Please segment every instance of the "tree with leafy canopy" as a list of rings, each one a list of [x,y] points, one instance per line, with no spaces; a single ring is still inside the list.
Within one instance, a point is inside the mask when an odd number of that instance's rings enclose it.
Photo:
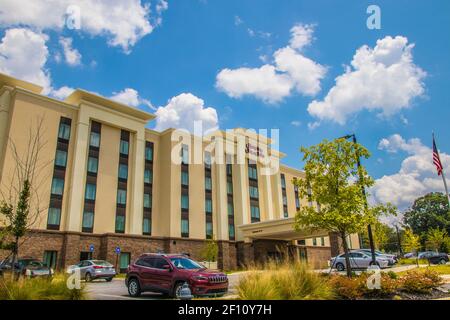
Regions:
[[[445,229],[450,234],[450,211],[448,207],[448,201],[445,195],[439,192],[432,192],[416,199],[410,209],[405,212],[403,219],[404,224],[411,228],[415,234],[424,236],[429,230],[434,228]]]
[[[294,179],[294,183],[298,188],[299,194],[318,206],[303,206],[297,213],[295,219],[295,229],[325,230],[329,232],[337,233],[341,237],[345,255],[347,275],[351,277],[351,270],[348,245],[346,239],[350,234],[362,232],[370,224],[376,222],[378,217],[384,214],[392,214],[396,211],[391,205],[368,207],[362,189],[372,187],[374,180],[369,175],[363,165],[357,166],[358,156],[367,159],[370,155],[367,149],[361,145],[342,139],[337,139],[332,141],[325,140],[318,144],[308,148],[302,147],[305,175],[305,179]]]
[[[446,230],[437,228],[433,228],[427,231],[426,243],[427,247],[438,252],[438,251],[443,249],[447,244],[449,240],[448,239],[448,234]]]
[[[418,250],[421,248],[420,237],[413,232],[411,228],[406,228],[403,235],[403,245],[405,250],[414,253],[416,253],[416,259],[417,265],[419,265],[418,260]]]

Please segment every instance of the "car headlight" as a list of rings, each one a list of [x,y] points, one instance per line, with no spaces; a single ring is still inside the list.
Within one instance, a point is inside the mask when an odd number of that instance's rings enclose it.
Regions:
[[[208,281],[208,278],[204,276],[193,276],[192,278],[197,281]]]
[[[28,276],[32,276],[33,274],[34,273],[30,270],[28,268],[25,272],[25,275]]]

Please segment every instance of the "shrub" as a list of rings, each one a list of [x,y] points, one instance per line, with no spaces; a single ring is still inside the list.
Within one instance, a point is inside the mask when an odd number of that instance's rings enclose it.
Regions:
[[[413,265],[417,264],[417,259],[415,258],[402,258],[398,260],[398,265]],[[418,262],[420,264],[428,264],[428,260],[424,259],[419,259]]]
[[[74,289],[72,290],[67,287],[66,283],[68,276],[64,274],[59,274],[50,279],[48,278],[34,278],[30,279],[26,278],[21,278],[17,281],[13,281],[7,278],[0,278],[0,300],[81,300],[85,298],[86,293],[83,285],[80,289]]]
[[[408,271],[401,279],[401,289],[406,292],[410,293],[414,293],[423,294],[430,293],[432,289],[437,288],[442,282],[442,280],[437,272],[431,270],[427,270],[424,272],[420,272],[416,270]]]
[[[356,276],[350,278],[346,276],[340,275],[331,275],[329,281],[329,282],[337,296],[343,299],[352,299],[350,300],[358,299],[363,297],[366,284],[366,280],[362,277]]]
[[[304,262],[290,262],[286,261],[278,264],[272,261],[264,265],[264,271],[254,270],[250,270],[239,282],[237,289],[240,299],[273,300],[309,300],[332,299],[334,296],[332,291],[325,278],[318,274],[310,271]]]

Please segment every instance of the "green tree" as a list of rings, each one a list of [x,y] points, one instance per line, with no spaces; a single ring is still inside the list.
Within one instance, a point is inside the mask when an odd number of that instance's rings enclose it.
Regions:
[[[447,245],[448,241],[448,234],[446,230],[437,228],[433,228],[427,231],[426,243],[427,247],[431,249],[436,251],[443,250],[443,248]]]
[[[212,262],[218,261],[217,260],[218,255],[218,251],[219,251],[217,242],[213,239],[208,239],[210,240],[207,240],[203,248],[202,253],[202,257],[205,261]]]
[[[342,241],[346,258],[347,275],[351,277],[351,271],[346,238],[349,234],[362,232],[369,224],[377,221],[377,217],[384,213],[392,211],[390,207],[380,206],[368,208],[365,197],[362,192],[362,188],[369,188],[374,182],[363,166],[357,167],[357,157],[367,158],[370,156],[368,150],[361,145],[341,139],[330,141],[325,140],[317,145],[307,148],[301,147],[305,164],[305,179],[294,179],[294,184],[298,186],[299,192],[302,197],[308,198],[310,202],[316,203],[318,207],[312,206],[305,206],[300,208],[295,217],[295,228],[298,230],[306,228],[338,233]]]
[[[432,228],[445,229],[450,234],[450,212],[448,206],[448,201],[445,195],[439,192],[435,192],[433,193],[429,193],[416,199],[410,209],[405,212],[403,219],[404,224],[411,228],[415,234],[424,235]]]
[[[385,250],[386,247],[389,242],[391,234],[393,234],[393,230],[387,225],[379,221],[377,221],[373,226],[373,231],[374,229],[373,236],[375,245],[378,250],[386,251]]]
[[[406,251],[411,252],[418,253],[418,251],[421,247],[420,238],[418,235],[414,234],[412,230],[410,228],[406,228],[403,235],[403,246]],[[416,260],[418,266],[418,256]]]

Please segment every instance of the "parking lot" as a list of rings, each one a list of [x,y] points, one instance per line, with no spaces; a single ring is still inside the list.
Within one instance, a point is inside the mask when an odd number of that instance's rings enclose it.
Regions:
[[[117,278],[110,282],[106,282],[105,280],[95,280],[86,284],[87,285],[88,299],[93,300],[146,300],[167,299],[171,299],[160,295],[162,294],[148,292],[144,293],[138,298],[134,298],[129,296],[123,278]],[[240,275],[245,274],[242,272],[239,272],[228,275],[229,283],[229,290],[225,298],[231,298],[236,292],[236,286],[238,282]]]

